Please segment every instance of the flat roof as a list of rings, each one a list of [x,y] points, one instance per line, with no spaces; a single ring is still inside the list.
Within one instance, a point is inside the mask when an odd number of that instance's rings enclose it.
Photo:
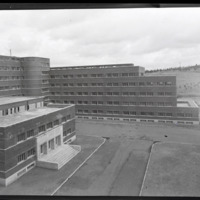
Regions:
[[[121,67],[125,65],[127,67],[141,67],[139,66],[134,66],[134,64],[132,63],[123,63],[121,64],[109,64],[95,65],[91,65],[75,66],[64,66],[54,67],[50,67],[51,70],[61,70],[66,68],[69,69],[84,69],[99,68],[108,68]]]
[[[189,98],[180,98],[178,99],[177,100],[177,107],[198,107],[198,105],[194,102],[195,101]]]
[[[27,111],[17,113],[10,115],[4,116],[0,116],[0,127],[5,127],[10,126],[15,124],[20,123],[24,121],[27,121],[34,118],[50,114],[51,113],[55,112],[59,110],[62,110],[63,108],[46,107],[45,107],[41,107],[39,108]],[[64,108],[72,106],[70,105],[67,106],[67,105]]]
[[[43,96],[33,97],[21,96],[17,97],[19,96],[11,96],[9,97],[0,97],[0,105],[12,104],[13,103],[21,102],[35,99],[43,98]]]

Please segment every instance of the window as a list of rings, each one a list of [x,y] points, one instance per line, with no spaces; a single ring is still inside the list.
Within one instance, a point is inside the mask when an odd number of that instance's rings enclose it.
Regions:
[[[107,86],[112,86],[112,83],[107,83]]]
[[[98,110],[97,112],[101,114],[103,113],[103,110]]]
[[[63,75],[63,78],[68,78],[68,75]]]
[[[18,163],[22,162],[22,161],[26,160],[26,156],[25,153],[23,153],[19,155],[18,158]]]
[[[108,101],[107,103],[108,105],[112,105],[114,103],[112,101]]]
[[[157,85],[164,85],[164,82],[157,82]]]
[[[119,86],[119,84],[117,83],[113,83],[113,86]]]
[[[134,73],[129,73],[129,76],[134,76]]]
[[[160,112],[159,111],[158,116],[165,116],[165,113]]]
[[[128,77],[128,73],[122,73],[122,77]]]
[[[158,96],[164,96],[164,92],[158,92]]]
[[[98,95],[101,96],[103,95],[103,92],[98,92]]]
[[[190,113],[185,113],[185,117],[192,117],[192,114]]]
[[[108,96],[112,96],[112,92],[107,92],[106,96],[107,95]]]
[[[130,81],[129,86],[135,86],[137,84],[135,82],[131,82]]]
[[[62,119],[62,123],[67,121],[66,117],[63,117]]]
[[[153,92],[147,92],[147,96],[153,96]]]
[[[129,111],[123,111],[124,116],[125,115],[129,115]]]
[[[146,105],[149,106],[153,106],[153,102],[146,102]]]
[[[166,113],[166,116],[172,116],[172,113]]]
[[[146,96],[146,92],[140,92],[140,96]]]
[[[98,101],[98,104],[103,105],[103,101]]]
[[[153,82],[148,82],[146,83],[148,86],[153,85]]]
[[[113,111],[113,114],[119,115],[121,113],[118,111]]]
[[[35,155],[35,148],[31,148],[33,149],[28,150],[27,156],[29,157]]]
[[[75,85],[72,83],[67,84],[71,87]]]
[[[98,86],[103,86],[103,83],[97,83]]]
[[[82,101],[78,101],[77,104],[82,104]]]
[[[103,77],[103,74],[97,74],[97,77]]]
[[[86,86],[88,86],[88,83],[83,83],[82,85],[85,87]]]
[[[83,113],[83,111],[82,110],[78,110],[77,113]]]
[[[88,94],[88,92],[83,92],[83,95],[87,96]]]
[[[172,103],[170,102],[165,102],[165,106],[172,106]]]
[[[112,76],[114,77],[118,77],[120,75],[117,73],[113,73]]]
[[[97,113],[97,110],[92,110],[92,113]]]
[[[124,82],[123,84],[122,82],[122,86],[128,86],[128,82]]]
[[[131,97],[132,96],[136,96],[136,92],[130,92]]]
[[[65,131],[63,131],[63,137],[67,136],[67,132]]]
[[[27,138],[35,136],[34,135],[34,130],[33,129],[28,131],[27,132]]]
[[[94,74],[91,74],[91,77],[96,77],[98,75]]]
[[[119,92],[113,92],[114,97],[115,96],[118,96],[119,94]]]
[[[74,92],[70,92],[70,95],[74,95]]]
[[[55,125],[53,126],[59,125],[59,120],[57,120],[59,119],[55,120],[53,124]]]
[[[88,75],[87,74],[83,74],[83,77],[87,77]]]
[[[172,82],[165,82],[165,85],[172,85]]]
[[[127,92],[123,92],[122,95],[124,96],[128,96],[130,94]]]
[[[112,77],[112,74],[108,73],[110,74],[107,74],[107,77]]]
[[[119,105],[119,102],[118,101],[114,101],[113,104],[115,105]]]
[[[83,104],[88,104],[88,101],[83,101]]]
[[[158,106],[164,106],[164,102],[158,102]]]
[[[140,102],[140,104],[138,105],[142,106],[146,106],[146,102]]]
[[[69,115],[71,114],[67,115],[67,120],[71,119],[71,115]]]
[[[26,139],[25,133],[20,133],[22,134],[17,135],[17,142],[18,142],[22,141]]]
[[[123,102],[123,105],[129,105],[129,102]]]
[[[77,86],[82,87],[82,83],[77,83]]]
[[[129,102],[130,105],[137,105],[139,103],[137,102]]]
[[[88,112],[88,110],[84,110],[83,113],[87,114]]]
[[[143,82],[139,82],[139,86],[144,86],[146,84]]]
[[[48,122],[50,123],[47,123],[47,129],[49,129],[53,127],[53,123],[52,122]]]
[[[107,111],[107,114],[113,114],[113,111]]]
[[[78,96],[82,96],[82,92],[78,92],[78,94],[77,92]]]
[[[97,101],[92,101],[93,106],[94,105],[97,105]]]
[[[177,116],[180,117],[184,117],[184,113],[177,113]]]
[[[165,96],[172,96],[172,92],[165,92]]]
[[[97,95],[97,92],[92,92],[92,95],[95,96]]]
[[[80,78],[83,76],[80,74],[78,74],[77,77]]]
[[[46,131],[45,130],[45,125],[43,125],[38,128],[39,129],[39,133],[42,132]]]
[[[134,111],[130,111],[130,115],[136,115],[136,112]]]

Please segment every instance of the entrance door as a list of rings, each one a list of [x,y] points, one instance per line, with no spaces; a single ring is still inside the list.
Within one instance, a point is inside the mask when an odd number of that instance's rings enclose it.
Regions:
[[[61,144],[61,136],[60,135],[56,137],[56,146],[60,146]]]
[[[44,144],[40,145],[40,154],[45,155],[43,154],[47,154],[47,143],[42,143]]]
[[[48,144],[49,146],[49,150],[53,150],[54,148],[54,138],[50,140],[49,140]]]

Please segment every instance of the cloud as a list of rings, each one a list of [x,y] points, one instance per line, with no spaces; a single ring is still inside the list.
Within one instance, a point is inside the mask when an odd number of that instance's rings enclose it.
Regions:
[[[1,33],[0,44],[0,54],[9,55],[9,49],[12,48],[12,51],[15,56],[31,56],[48,57],[51,61],[51,66],[83,65],[121,63],[133,63],[137,65],[143,66],[148,69],[176,66],[181,62],[184,65],[200,63],[199,57],[200,51],[200,29],[199,25],[200,17],[200,8],[165,8],[161,9],[155,8],[146,8],[142,9],[109,9],[67,10],[38,10],[16,11],[0,11],[0,27]]]

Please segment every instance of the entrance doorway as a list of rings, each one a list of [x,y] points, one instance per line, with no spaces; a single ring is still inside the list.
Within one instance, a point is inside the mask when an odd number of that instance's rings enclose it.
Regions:
[[[53,150],[54,148],[54,138],[50,140],[49,140],[48,144],[49,148],[49,150]]]

